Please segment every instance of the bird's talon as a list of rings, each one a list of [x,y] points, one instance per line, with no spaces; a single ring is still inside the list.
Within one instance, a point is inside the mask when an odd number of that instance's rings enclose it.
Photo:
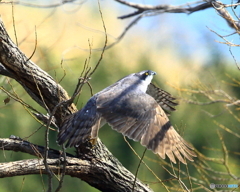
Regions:
[[[93,138],[88,141],[91,143],[92,147],[95,147],[97,143],[97,138]]]

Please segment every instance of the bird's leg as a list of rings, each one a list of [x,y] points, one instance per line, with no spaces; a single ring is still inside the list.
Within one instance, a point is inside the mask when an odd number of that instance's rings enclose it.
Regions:
[[[106,124],[106,121],[100,118],[99,117],[99,121],[98,119],[96,123],[92,128],[91,135],[89,139],[89,141],[92,145],[93,147],[97,144],[98,132],[101,127],[105,124]]]
[[[91,143],[92,147],[96,147],[95,146],[97,143],[97,137],[93,138],[90,138],[89,142]]]

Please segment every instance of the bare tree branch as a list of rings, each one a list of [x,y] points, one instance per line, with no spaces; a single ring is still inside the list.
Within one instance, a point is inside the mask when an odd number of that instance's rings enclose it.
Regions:
[[[93,178],[92,179],[92,185],[99,189],[103,191],[122,192],[131,191],[131,185],[127,187],[126,183],[122,183],[122,186],[111,185],[111,183],[114,184],[113,179],[113,175],[115,174],[119,175],[117,167],[111,167],[107,172],[103,169],[102,162],[98,161],[95,161],[94,164],[92,162],[85,160],[81,160],[77,158],[67,158],[66,175],[79,178],[85,181],[89,181],[89,177]],[[0,178],[24,175],[35,174],[46,174],[45,165],[44,167],[43,159],[29,159],[27,160],[23,160],[7,163],[0,163]],[[58,176],[62,173],[62,162],[58,159],[48,159],[47,162],[51,170]],[[138,184],[136,184],[136,191],[151,191],[146,186],[140,188]],[[99,182],[100,175],[98,174],[103,172],[104,170],[105,174],[103,179],[101,175],[101,182]],[[105,162],[103,163],[109,167],[113,165],[107,163]],[[128,180],[127,176],[124,178],[127,179]],[[114,181],[117,182],[117,180]]]
[[[181,5],[176,6],[170,5],[159,5],[155,6],[138,4],[129,2],[122,0],[114,0],[129,7],[131,7],[137,9],[135,12],[130,14],[118,17],[118,18],[123,19],[124,19],[138,15],[144,13],[154,13],[156,16],[156,14],[165,13],[185,13],[189,14],[212,7],[212,1],[214,0],[204,1],[198,1]]]
[[[133,184],[134,184],[135,176],[122,166],[120,162],[114,157],[111,154],[99,139],[97,146],[92,149],[91,146],[84,148],[81,154],[79,154],[79,159],[70,154],[66,153],[66,172],[63,174],[79,178],[85,181],[91,185],[101,190],[106,191],[126,192],[127,191],[131,192]],[[22,152],[30,154],[38,157],[38,159],[32,159],[13,162],[5,163],[0,163],[0,178],[7,177],[17,176],[21,175],[38,174],[42,173],[47,174],[46,168],[44,165],[43,154],[44,156],[44,147],[37,145],[31,143],[14,136],[10,136],[12,137],[9,139],[0,138],[0,150],[9,150],[17,152]],[[64,160],[63,155],[59,150],[49,149],[49,158],[47,161],[49,167],[53,173],[60,175],[62,172]],[[135,190],[142,192],[148,192],[152,190],[142,183],[137,179],[135,185]]]
[[[37,157],[42,158],[44,154],[44,147],[39,145],[33,144],[27,141],[13,135],[11,135],[9,139],[4,138],[0,138],[0,149],[3,150],[9,150],[17,152],[21,152],[29,154]],[[63,155],[62,154],[60,151],[52,149],[50,149],[49,158],[51,159],[55,158],[59,158]],[[74,157],[74,155],[72,155],[68,153],[69,154],[65,154],[69,157]]]
[[[224,4],[218,1],[217,2],[213,1],[212,3],[214,8],[215,8],[215,9],[220,15],[220,16],[224,18],[230,27],[235,29],[237,33],[238,32],[239,34],[238,30],[239,32],[240,27],[240,23],[239,22],[234,20],[230,13],[227,11],[225,7],[227,7]],[[233,4],[232,6],[234,6]]]

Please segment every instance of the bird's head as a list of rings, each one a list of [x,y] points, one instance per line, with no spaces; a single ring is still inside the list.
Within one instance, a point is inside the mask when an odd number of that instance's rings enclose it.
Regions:
[[[151,82],[153,78],[153,76],[157,74],[156,72],[149,70],[144,70],[146,71],[142,71],[138,73],[135,73],[135,75],[139,77],[144,86],[143,91],[146,92],[148,86]]]
[[[144,70],[146,71],[142,71],[138,73],[138,77],[139,76],[141,80],[148,82],[150,82],[147,84],[150,84],[153,77],[153,76],[157,74],[156,72],[149,70]]]

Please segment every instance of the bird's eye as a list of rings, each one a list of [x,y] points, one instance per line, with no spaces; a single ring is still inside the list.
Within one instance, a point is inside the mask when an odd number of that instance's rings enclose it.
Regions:
[[[150,74],[147,72],[144,74],[147,76]]]

